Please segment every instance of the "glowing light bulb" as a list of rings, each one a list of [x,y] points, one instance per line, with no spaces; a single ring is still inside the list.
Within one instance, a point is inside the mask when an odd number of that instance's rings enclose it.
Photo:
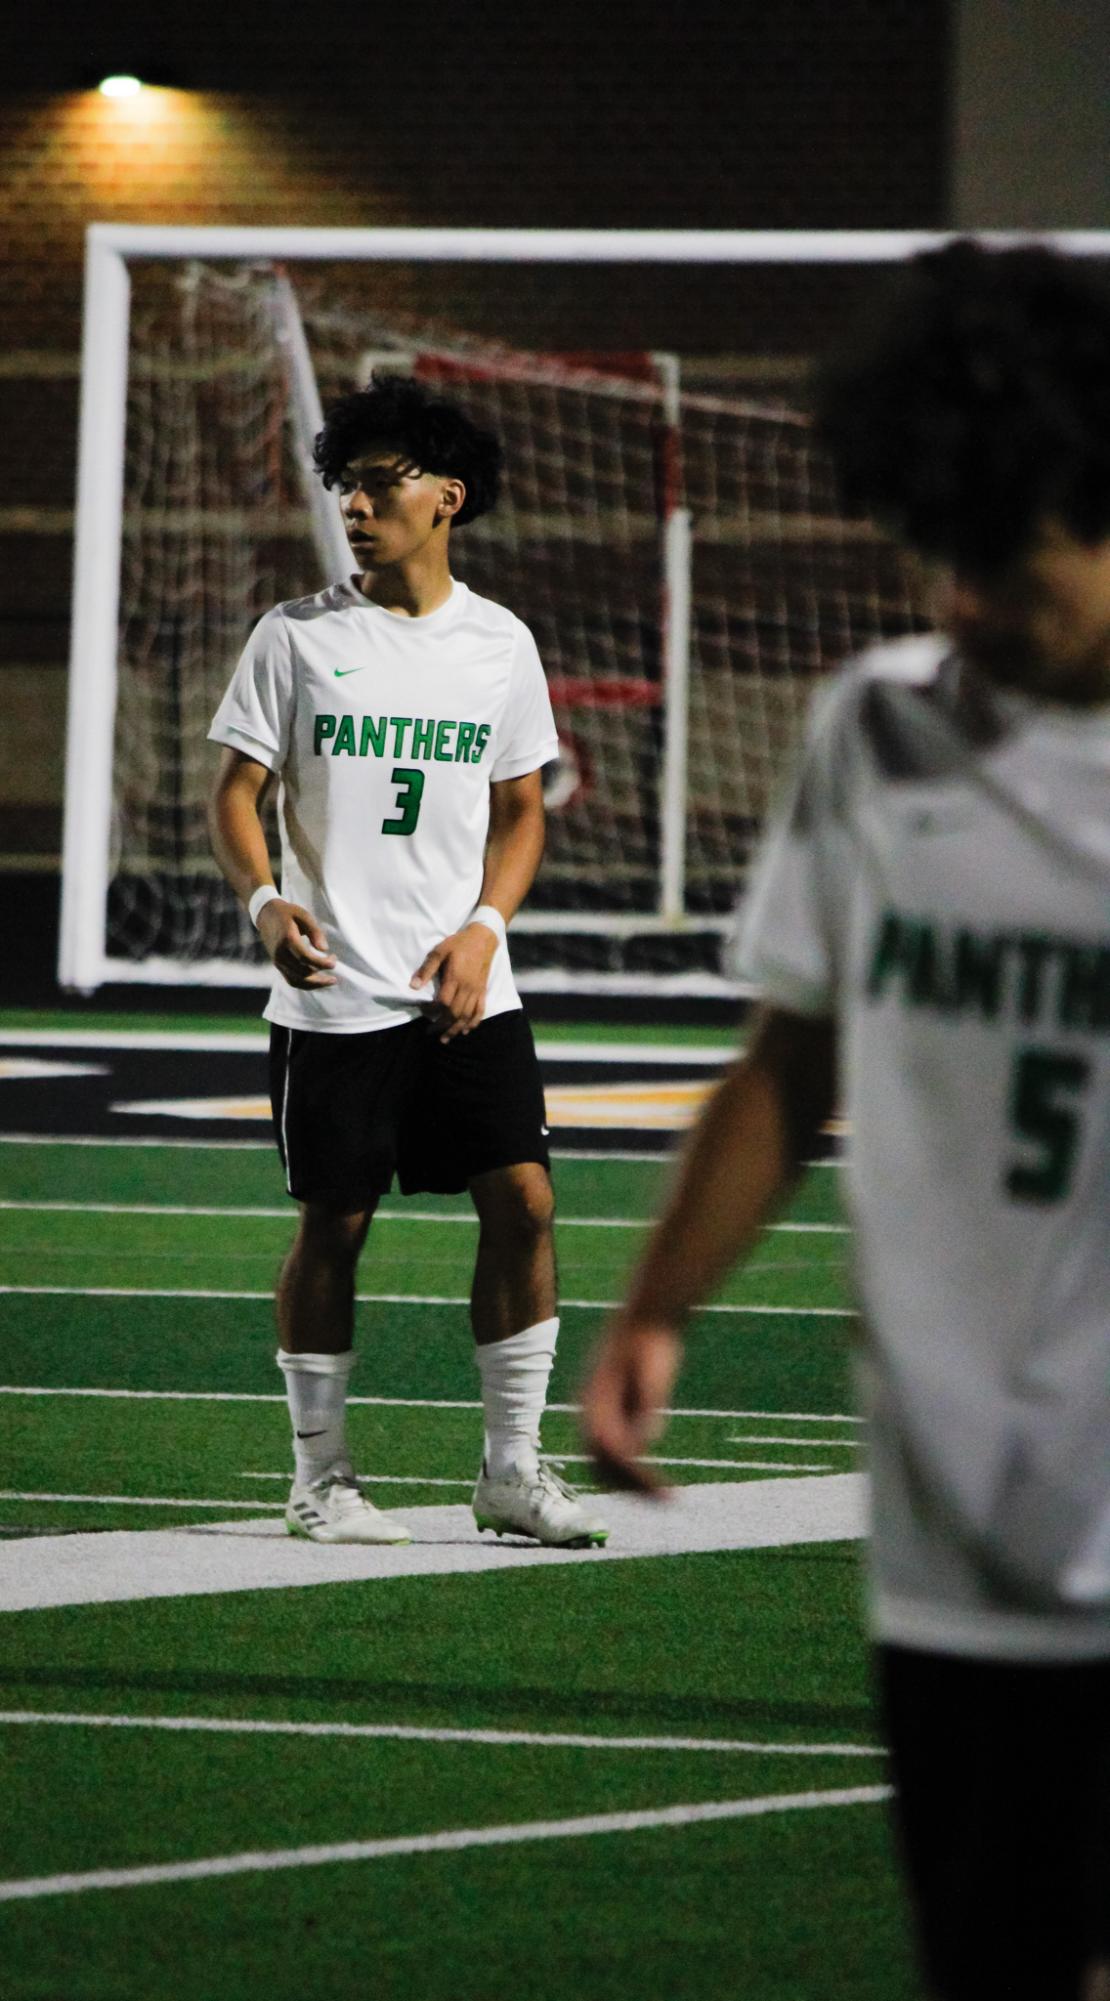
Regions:
[[[134,97],[141,93],[143,86],[140,79],[131,75],[122,74],[105,77],[98,86],[100,94],[110,98],[124,99]]]

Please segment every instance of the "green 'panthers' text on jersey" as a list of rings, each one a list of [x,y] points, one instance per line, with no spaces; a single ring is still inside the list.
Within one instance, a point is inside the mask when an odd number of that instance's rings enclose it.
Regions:
[[[840,676],[817,700],[793,795],[769,832],[742,913],[736,960],[771,1003],[837,1021],[842,1103],[852,1130],[845,1180],[855,1235],[856,1285],[862,1311],[858,1373],[869,1426],[873,1495],[872,1594],[874,1627],[882,1640],[943,1651],[1051,1659],[1110,1654],[1110,711],[1071,711],[992,690],[934,637],[879,648]]]
[[[524,776],[557,756],[557,737],[544,675],[532,635],[514,614],[455,582],[446,604],[417,620],[372,605],[352,581],[277,607],[255,627],[209,733],[213,740],[235,748],[279,774],[283,896],[310,909],[322,925],[337,959],[335,987],[295,990],[276,975],[265,1016],[280,1024],[329,1032],[361,1032],[409,1020],[433,997],[431,988],[415,994],[409,981],[430,948],[465,924],[479,897],[488,827],[490,783]],[[497,947],[486,1002],[486,1018],[520,1005],[505,946]]]

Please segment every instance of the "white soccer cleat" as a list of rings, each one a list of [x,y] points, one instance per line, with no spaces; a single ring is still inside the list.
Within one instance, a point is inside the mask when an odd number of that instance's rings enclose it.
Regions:
[[[484,1464],[476,1485],[472,1505],[478,1531],[493,1530],[499,1537],[506,1533],[529,1536],[550,1547],[585,1548],[604,1545],[609,1535],[607,1524],[542,1460],[535,1476],[514,1469],[507,1477],[491,1479]]]
[[[366,1499],[353,1475],[334,1471],[307,1485],[293,1485],[285,1513],[286,1529],[291,1535],[329,1544],[400,1545],[411,1543],[410,1530],[401,1521],[378,1509]]]

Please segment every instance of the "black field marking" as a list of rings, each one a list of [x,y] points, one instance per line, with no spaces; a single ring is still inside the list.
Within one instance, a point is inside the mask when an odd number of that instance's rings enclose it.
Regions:
[[[265,1099],[268,1088],[266,1055],[257,1048],[217,1050],[128,1048],[90,1044],[88,1054],[102,1068],[99,1075],[0,1079],[0,1134],[149,1142],[161,1139],[182,1142],[269,1142],[270,1122],[256,1118],[202,1118],[120,1111],[119,1105],[155,1101],[219,1098]],[[566,1052],[543,1063],[544,1082],[552,1086],[683,1083],[705,1086],[719,1073],[699,1052],[679,1044],[666,1068],[633,1055],[619,1061],[579,1055],[569,1043]],[[560,1126],[552,1132],[553,1150],[562,1153],[582,1147],[596,1153],[654,1157],[670,1152],[682,1136],[678,1128]],[[71,1052],[63,1042],[35,1046],[36,1057],[63,1062]],[[0,1056],[27,1053],[0,1035]],[[823,1157],[832,1151],[832,1140],[817,1149]]]
[[[103,1072],[92,1076],[0,1080],[0,1130],[7,1133],[47,1133],[61,1136],[151,1138],[259,1138],[269,1136],[268,1121],[219,1117],[211,1119],[120,1111],[120,1104],[213,1098],[265,1099],[269,1088],[266,1055],[257,1050],[177,1050],[113,1047],[89,1052]],[[661,1083],[660,1064],[634,1060],[617,1062],[575,1057],[572,1045],[566,1054],[543,1064],[545,1081],[551,1085]],[[678,1135],[667,1131],[560,1126],[556,1136],[560,1141],[611,1150],[654,1151]],[[666,1081],[704,1084],[716,1074],[701,1058],[687,1060],[680,1045],[666,1069]],[[65,1045],[36,1047],[37,1059],[66,1061]],[[0,1037],[0,1057],[22,1053]]]

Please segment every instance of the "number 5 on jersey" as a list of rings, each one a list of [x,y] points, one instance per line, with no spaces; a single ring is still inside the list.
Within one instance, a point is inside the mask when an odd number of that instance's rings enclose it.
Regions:
[[[1091,1080],[1091,1065],[1083,1056],[1027,1047],[1018,1053],[1013,1075],[1009,1112],[1011,1128],[1028,1146],[1038,1149],[1032,1158],[1012,1163],[1005,1176],[1005,1187],[1012,1198],[1043,1203],[1056,1203],[1068,1195],[1081,1139],[1082,1094]]]
[[[394,768],[391,774],[391,781],[398,789],[395,803],[398,810],[397,817],[384,819],[380,828],[383,834],[406,836],[414,833],[419,815],[425,780],[424,771],[412,768]]]

